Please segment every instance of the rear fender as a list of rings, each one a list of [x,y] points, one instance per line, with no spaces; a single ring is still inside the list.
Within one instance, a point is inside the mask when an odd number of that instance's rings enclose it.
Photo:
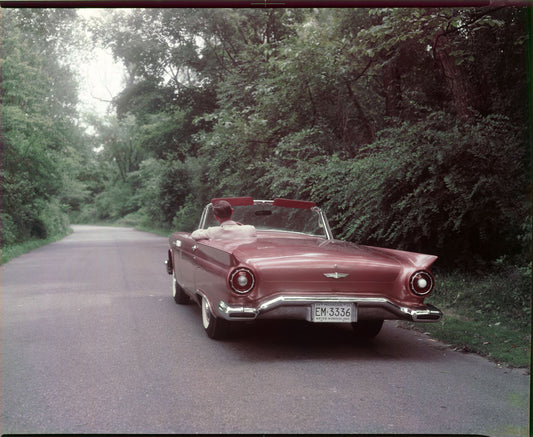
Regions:
[[[426,296],[417,296],[410,291],[409,282],[411,275],[417,271],[424,270],[431,273],[431,267],[438,257],[434,255],[423,254],[399,250],[383,248],[379,248],[379,250],[395,258],[403,267],[402,272],[397,279],[399,294],[398,296],[400,300],[414,304],[422,304]]]
[[[432,264],[436,261],[438,257],[434,255],[423,254],[411,252],[392,249],[383,248],[379,248],[379,250],[388,254],[396,259],[403,264],[406,260],[414,269],[419,270],[429,270]]]

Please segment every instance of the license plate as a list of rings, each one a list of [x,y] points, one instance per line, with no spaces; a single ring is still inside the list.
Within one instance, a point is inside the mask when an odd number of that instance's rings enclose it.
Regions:
[[[356,309],[353,304],[343,303],[316,303],[312,305],[312,322],[349,322],[356,321]]]

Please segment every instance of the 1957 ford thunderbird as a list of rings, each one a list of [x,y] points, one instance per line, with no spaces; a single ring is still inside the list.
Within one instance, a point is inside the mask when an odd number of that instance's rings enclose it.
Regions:
[[[170,236],[166,265],[168,274],[172,276],[173,297],[177,304],[185,304],[191,300],[200,305],[203,326],[208,336],[217,340],[227,335],[229,326],[233,323],[263,318],[300,319],[318,323],[350,323],[359,337],[371,338],[377,335],[386,319],[399,319],[417,322],[435,322],[441,319],[443,312],[429,304],[424,304],[424,299],[433,291],[435,282],[430,268],[437,256],[360,245],[334,239],[325,214],[314,202],[281,199],[257,200],[248,197],[215,199],[205,207],[198,228],[204,229],[218,224],[212,214],[214,201],[225,200],[234,208],[233,220],[256,227],[256,237],[226,239],[194,240],[190,233],[176,232]]]

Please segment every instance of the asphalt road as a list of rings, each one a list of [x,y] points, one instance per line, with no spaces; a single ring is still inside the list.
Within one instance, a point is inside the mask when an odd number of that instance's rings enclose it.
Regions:
[[[395,322],[387,322],[381,334],[370,344],[354,343],[349,326],[272,321],[240,326],[226,342],[211,341],[202,330],[200,310],[196,305],[177,306],[172,299],[171,281],[163,266],[168,239],[124,228],[75,226],[73,235],[13,260],[1,268],[1,433],[413,433],[476,434],[513,437],[529,435],[529,376],[522,370],[504,369],[476,355],[456,352],[426,336],[397,327]]]

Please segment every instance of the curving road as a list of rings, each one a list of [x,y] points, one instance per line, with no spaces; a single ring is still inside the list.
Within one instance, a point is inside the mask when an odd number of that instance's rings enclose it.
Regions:
[[[240,326],[227,342],[209,340],[202,330],[198,306],[176,306],[171,296],[171,282],[163,267],[168,239],[126,228],[73,226],[75,232],[65,239],[22,256],[1,267],[1,433],[395,433],[476,434],[513,437],[529,435],[529,376],[524,371],[504,369],[478,356],[453,351],[423,335],[397,327],[389,321],[375,341],[366,345],[353,343],[350,327],[274,321]]]

